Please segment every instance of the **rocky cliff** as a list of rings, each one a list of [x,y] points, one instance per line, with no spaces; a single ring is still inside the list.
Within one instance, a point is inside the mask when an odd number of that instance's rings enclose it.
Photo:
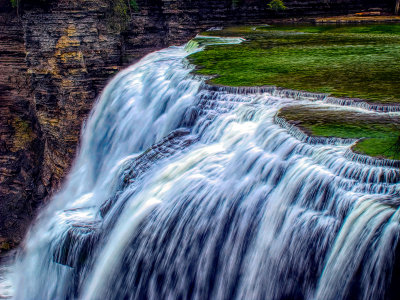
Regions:
[[[259,23],[278,16],[267,9],[266,0],[137,0],[138,10],[132,9],[128,11],[127,27],[117,30],[110,23],[109,13],[112,2],[105,0],[53,0],[49,2],[25,1],[17,10],[11,7],[9,0],[0,0],[0,176],[0,251],[12,247],[20,242],[38,207],[58,189],[75,155],[82,125],[101,90],[109,78],[124,66],[133,62],[149,52],[174,44],[184,43],[203,28],[238,23]],[[309,0],[287,0],[286,18],[310,15],[326,15],[342,14],[372,7],[388,8],[394,5],[394,1],[327,0],[323,1]]]

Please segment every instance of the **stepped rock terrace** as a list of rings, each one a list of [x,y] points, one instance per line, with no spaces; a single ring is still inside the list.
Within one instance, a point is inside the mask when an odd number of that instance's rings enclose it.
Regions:
[[[230,89],[239,93],[256,92],[268,92],[298,99],[306,98],[315,101],[333,105],[329,107],[291,106],[283,108],[279,113],[278,122],[283,126],[286,120],[292,125],[299,126],[309,138],[308,142],[322,141],[324,137],[333,140],[349,139],[354,142],[348,157],[370,162],[368,156],[378,159],[375,163],[382,164],[381,159],[397,160],[399,156],[399,121],[398,117],[400,97],[400,92],[398,88],[400,72],[400,24],[335,25],[270,25],[231,27],[206,32],[194,40],[205,50],[189,56],[190,62],[197,66],[195,73],[210,76],[208,81],[209,85],[217,85],[221,89]],[[243,42],[227,45],[209,44],[217,35],[226,38],[240,37]],[[349,108],[337,109],[337,105]],[[398,163],[385,161],[390,165]],[[211,37],[207,43],[207,36]]]

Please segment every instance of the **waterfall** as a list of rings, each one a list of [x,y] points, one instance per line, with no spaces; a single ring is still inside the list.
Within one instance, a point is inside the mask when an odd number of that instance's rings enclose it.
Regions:
[[[284,93],[273,88],[251,89],[209,87],[203,79],[189,74],[194,69],[184,58],[192,51],[197,51],[192,44],[188,47],[171,47],[151,54],[118,75],[106,87],[83,130],[80,151],[64,186],[38,218],[21,249],[14,267],[14,299],[78,299],[87,300],[110,299],[391,299],[397,291],[398,270],[396,253],[399,234],[399,216],[400,192],[398,170],[390,165],[364,164],[362,160],[350,160],[347,153],[354,140],[324,139],[309,139],[275,116],[281,107],[302,103],[318,105],[325,97]],[[348,106],[342,109],[366,109]]]
[[[13,274],[12,263],[10,262],[10,258],[6,257],[1,257],[0,264],[0,299],[8,299],[12,297],[13,293],[13,288],[11,280]]]

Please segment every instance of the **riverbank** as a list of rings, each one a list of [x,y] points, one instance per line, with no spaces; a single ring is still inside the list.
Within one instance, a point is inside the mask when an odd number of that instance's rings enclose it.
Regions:
[[[397,116],[393,117],[389,114],[398,111],[400,99],[400,91],[398,87],[398,79],[400,75],[400,24],[338,25],[319,25],[301,24],[299,25],[268,25],[233,27],[202,33],[203,44],[207,37],[223,36],[239,37],[243,38],[243,43],[235,45],[211,45],[189,57],[190,62],[197,66],[196,73],[211,77],[209,84],[234,87],[269,86],[276,86],[286,89],[294,89],[293,94],[312,92],[327,103],[360,108],[360,112],[355,113],[348,110],[336,111],[310,109],[306,107],[297,107],[291,112],[281,112],[280,116],[289,122],[306,130],[309,136],[360,139],[351,149],[356,153],[382,159],[400,159],[398,145],[399,129],[399,121]],[[381,112],[371,123],[372,111]]]
[[[239,45],[215,45],[209,46],[203,51],[196,53],[190,57],[190,61],[199,67],[195,73],[214,76],[209,83],[231,86],[251,86],[274,85],[284,88],[323,93],[338,97],[360,98],[372,102],[383,103],[400,102],[400,91],[398,87],[398,76],[400,72],[400,24],[381,24],[379,25],[347,26],[323,25],[319,26],[309,25],[274,25],[233,27],[201,33],[207,36],[232,36],[241,37],[246,40]]]

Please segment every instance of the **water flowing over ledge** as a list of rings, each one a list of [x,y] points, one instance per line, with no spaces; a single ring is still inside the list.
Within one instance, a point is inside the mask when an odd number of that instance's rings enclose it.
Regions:
[[[360,108],[371,111],[386,113],[400,112],[400,105],[396,104],[384,104],[367,102],[360,99],[351,99],[341,98],[331,97],[327,97],[325,101],[327,103],[344,106],[349,106],[353,107]]]
[[[398,239],[400,232],[398,203],[400,192],[398,171],[392,168],[358,163],[344,158],[350,142],[346,140],[331,141],[307,139],[302,132],[275,117],[281,107],[293,104],[296,93],[280,94],[272,90],[211,87],[189,73],[194,70],[183,61],[188,54],[183,47],[171,47],[150,55],[115,77],[105,89],[84,130],[80,153],[63,189],[42,213],[26,240],[15,267],[15,299],[91,299],[327,299],[350,298],[357,294],[362,299],[384,299],[396,296],[399,279],[395,276],[398,265]],[[304,93],[298,100],[311,103]]]
[[[240,94],[244,95],[249,94],[260,94],[267,93],[273,95],[287,98],[291,98],[295,100],[307,99],[310,100],[324,100],[328,95],[321,93],[315,93],[281,88],[274,86],[242,86],[238,87],[232,86],[226,86],[214,85],[203,83],[202,88],[212,91],[216,91],[229,93],[234,94]]]
[[[385,167],[396,168],[400,168],[400,161],[398,160],[387,159],[381,158],[376,158],[361,154],[353,152],[350,148],[345,152],[344,156],[348,159],[352,161],[360,163],[374,166]]]
[[[400,112],[400,105],[396,104],[370,103],[360,99],[352,99],[332,97],[327,94],[321,93],[316,93],[282,88],[274,86],[261,86],[247,87],[243,86],[239,87],[211,85],[203,82],[203,88],[213,91],[217,91],[238,94],[257,94],[268,93],[275,96],[295,99],[296,100],[301,100],[306,99],[312,101],[321,101],[325,103],[343,106],[346,106],[364,109],[370,111],[386,113]]]
[[[288,131],[289,135],[290,134],[296,138],[301,141],[312,145],[321,144],[344,145],[351,145],[355,143],[358,139],[349,139],[330,137],[320,137],[310,136],[302,131],[302,130],[295,125],[290,123],[283,118],[276,116],[275,115],[274,122],[284,128]],[[344,157],[350,161],[373,166],[380,167],[400,168],[400,161],[396,160],[381,158],[376,158],[361,154],[353,152],[354,151],[350,148],[344,153]]]
[[[286,129],[288,132],[290,134],[299,140],[306,143],[313,145],[319,144],[326,145],[324,144],[339,145],[350,145],[357,141],[354,139],[348,139],[332,137],[322,137],[310,136],[302,131],[302,130],[295,125],[290,123],[283,118],[276,116],[274,118],[275,123]]]
[[[230,94],[246,95],[257,94],[270,94],[278,97],[289,98],[297,100],[322,101],[326,103],[342,106],[346,106],[364,109],[370,111],[385,113],[400,112],[400,105],[372,104],[359,99],[349,99],[330,97],[322,93],[316,93],[286,89],[273,86],[238,87],[211,85],[203,82],[201,88],[209,91],[213,91]],[[293,136],[303,142],[314,145],[319,144],[346,145],[354,144],[358,139],[341,138],[333,137],[321,137],[311,136],[305,133],[295,125],[288,122],[283,118],[275,116],[274,122],[287,130]],[[400,168],[400,161],[396,160],[381,158],[376,158],[353,152],[350,147],[345,153],[344,157],[351,161],[379,167],[383,166],[385,167]]]
[[[396,105],[370,104],[364,101],[355,99],[344,99],[329,97],[325,94],[305,92],[287,89],[279,88],[273,86],[253,87],[240,87],[220,86],[203,83],[200,88],[210,91],[219,92],[229,94],[247,95],[256,94],[270,94],[274,96],[294,99],[295,100],[300,100],[321,101],[335,105],[356,107],[371,111],[387,113],[396,112],[400,111],[400,106]],[[283,118],[275,116],[274,122],[279,125],[300,141],[313,145],[318,144],[349,145],[354,144],[358,139],[341,138],[333,137],[321,137],[311,136],[305,133],[295,125],[290,123]],[[396,160],[380,158],[376,158],[354,152],[349,148],[345,153],[344,157],[351,161],[380,167],[380,166],[396,168],[400,168],[400,161]]]

